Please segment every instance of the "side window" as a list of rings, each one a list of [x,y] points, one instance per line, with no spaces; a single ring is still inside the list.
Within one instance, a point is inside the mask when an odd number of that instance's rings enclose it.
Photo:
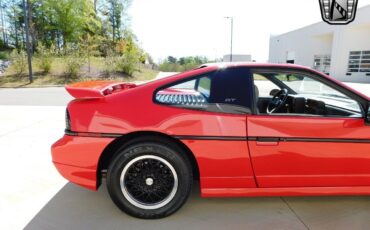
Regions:
[[[259,91],[270,90],[268,86],[270,84],[279,85],[279,89],[286,89],[287,94],[285,94],[274,99],[269,99],[264,107],[259,102],[258,107],[259,113],[268,113],[266,106],[269,106],[270,110],[275,109],[273,113],[281,115],[286,114],[304,114],[308,116],[348,117],[362,117],[362,109],[358,102],[344,94],[337,89],[318,80],[314,77],[304,74],[296,73],[272,72],[263,73],[263,72],[254,73],[254,81],[256,85],[258,81],[256,76],[264,77],[264,81],[269,81],[270,83],[259,84]]]
[[[210,76],[202,76],[198,78],[176,84],[167,88],[161,90],[157,92],[155,97],[157,102],[164,104],[178,106],[200,108],[205,107],[209,101],[211,83]],[[208,85],[204,84],[208,82]],[[199,84],[202,83],[202,86]]]
[[[273,96],[271,94],[275,91],[280,90],[280,89],[277,85],[270,81],[264,76],[260,74],[255,73],[253,74],[254,84],[258,91],[258,96],[261,97],[269,97]]]
[[[198,82],[198,88],[197,88],[199,92],[209,98],[210,94],[211,85],[211,81],[210,77],[201,77]]]
[[[229,113],[234,114],[241,114],[250,113],[251,103],[251,95],[250,85],[251,80],[246,71],[236,69],[223,69],[218,71],[192,78],[187,81],[180,82],[161,89],[155,93],[155,98],[156,102],[162,104],[189,109],[195,109],[213,112]]]

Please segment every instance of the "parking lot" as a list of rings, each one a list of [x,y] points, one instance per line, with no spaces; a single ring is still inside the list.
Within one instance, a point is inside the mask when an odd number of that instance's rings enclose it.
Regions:
[[[285,197],[204,199],[199,197],[199,185],[195,185],[191,197],[184,207],[172,216],[158,220],[141,220],[130,217],[118,210],[110,200],[104,184],[100,188],[98,192],[89,191],[69,183],[59,175],[51,162],[50,145],[63,135],[65,106],[70,98],[62,88],[45,88],[43,89],[0,89],[0,144],[1,148],[0,161],[2,165],[0,171],[2,178],[0,193],[0,229],[144,229],[369,229],[370,223],[370,197],[362,196],[334,197]],[[369,85],[351,84],[356,88],[369,95],[370,91]]]

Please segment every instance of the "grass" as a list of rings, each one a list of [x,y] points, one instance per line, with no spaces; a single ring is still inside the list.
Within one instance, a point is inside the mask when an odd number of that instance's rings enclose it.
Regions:
[[[93,57],[91,60],[91,64],[90,73],[88,70],[88,64],[86,63],[81,69],[78,77],[69,77],[64,74],[64,70],[65,68],[63,58],[55,58],[52,64],[50,73],[46,74],[43,74],[41,69],[37,66],[37,58],[34,58],[32,63],[34,79],[33,83],[29,83],[28,76],[28,70],[20,76],[17,76],[15,71],[14,66],[10,65],[6,72],[0,75],[0,87],[7,87],[11,88],[20,87],[33,87],[54,86],[58,86],[77,82],[93,80],[112,80],[129,82],[140,81],[145,81],[153,79],[158,73],[158,71],[142,67],[131,76],[117,72],[110,73],[109,78],[105,73],[104,58]]]

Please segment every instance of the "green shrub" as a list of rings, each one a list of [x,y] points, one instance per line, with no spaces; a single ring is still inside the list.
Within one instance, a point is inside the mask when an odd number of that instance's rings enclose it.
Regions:
[[[67,45],[66,56],[64,57],[65,71],[64,70],[66,77],[78,77],[81,67],[85,64],[85,60],[83,56],[79,51],[78,47],[68,47]]]
[[[41,69],[44,74],[46,74],[50,72],[53,60],[53,58],[52,57],[48,57],[42,56],[39,60],[39,61],[38,65],[40,69]]]
[[[13,50],[10,56],[11,58],[11,64],[13,67],[15,71],[15,73],[18,77],[22,76],[22,74],[26,71],[27,65],[26,55],[24,51],[17,52],[17,50]]]
[[[166,61],[165,61],[159,65],[159,70],[165,72],[183,72],[185,69],[185,67],[177,63],[173,63]]]
[[[138,57],[129,53],[126,53],[118,59],[116,66],[116,71],[124,73],[130,76],[132,76],[134,72],[138,70],[137,65],[138,61]]]
[[[46,48],[45,46],[40,43],[39,42],[37,49],[38,66],[43,72],[45,74],[49,73],[51,69],[52,64],[54,60],[53,56],[54,54],[53,50],[51,49]]]
[[[0,52],[0,59],[3,60],[8,60],[9,58],[9,56],[7,52]]]
[[[104,73],[106,77],[110,77],[112,73],[116,70],[117,62],[119,58],[112,52],[110,51],[108,51],[105,58],[104,59]]]
[[[83,58],[77,55],[66,55],[68,56],[64,57],[65,69],[65,75],[68,77],[78,77],[81,67],[83,66],[85,62]]]
[[[132,76],[135,71],[139,71],[138,66],[138,64],[142,61],[144,54],[143,50],[137,45],[135,41],[135,37],[133,35],[130,31],[125,31],[124,40],[122,44],[121,50],[119,52],[123,55],[117,60],[116,71],[124,73],[130,76]]]

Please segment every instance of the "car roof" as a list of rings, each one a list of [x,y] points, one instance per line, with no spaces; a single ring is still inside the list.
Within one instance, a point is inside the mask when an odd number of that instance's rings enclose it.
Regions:
[[[299,69],[312,70],[308,67],[295,64],[284,63],[284,64],[271,63],[267,63],[247,62],[217,62],[215,63],[207,63],[200,66],[199,68],[212,67],[220,68],[239,67],[264,67],[269,68],[273,67],[278,68],[294,68]]]
[[[218,68],[240,67],[244,67],[255,68],[253,67],[262,68],[281,68],[295,70],[293,69],[300,70],[304,70],[315,73],[320,76],[324,78],[326,78],[339,85],[355,93],[366,100],[370,101],[370,97],[357,90],[352,88],[336,79],[319,71],[306,66],[299,65],[295,64],[286,63],[282,64],[272,63],[267,63],[247,62],[221,62],[217,63],[210,63],[204,64],[199,67],[200,69],[205,68],[213,68],[220,69]]]
[[[261,68],[278,68],[302,70],[311,71],[316,71],[307,67],[293,64],[278,64],[268,63],[246,62],[218,62],[214,63],[209,63],[203,64],[196,68],[183,72],[172,75],[152,81],[147,82],[142,85],[143,86],[145,85],[149,87],[153,85],[156,87],[162,84],[168,84],[168,83],[187,78],[195,75],[202,74],[212,71],[220,69],[224,69],[236,67]]]
[[[218,63],[207,63],[202,65],[197,68],[173,75],[169,76],[163,78],[148,82],[142,85],[143,86],[156,88],[167,84],[193,76],[199,74],[203,74],[215,70],[224,68],[235,67],[261,68],[281,68],[295,70],[301,70],[310,72],[315,73],[320,76],[329,80],[353,92],[361,97],[366,100],[370,101],[370,97],[369,97],[358,91],[348,86],[336,79],[314,69],[304,66],[293,64],[284,64],[268,63],[246,62],[220,62]]]

